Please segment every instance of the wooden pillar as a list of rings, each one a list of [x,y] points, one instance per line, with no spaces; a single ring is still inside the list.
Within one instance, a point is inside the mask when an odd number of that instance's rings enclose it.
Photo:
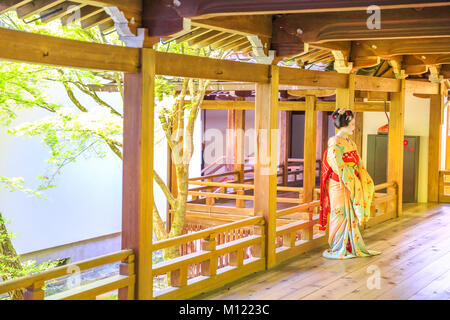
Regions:
[[[441,93],[437,95],[431,95],[430,100],[430,108],[429,131],[428,156],[428,202],[438,202],[439,186],[439,178],[441,150],[441,126],[443,121],[442,114],[442,110],[444,107],[444,97]]]
[[[361,156],[362,154],[363,132],[363,112],[356,112],[355,115],[355,130],[353,136],[354,142],[356,143],[358,152]]]
[[[173,197],[177,197],[178,193],[176,167],[173,162],[172,157],[172,151],[167,143],[167,151],[168,149],[167,156],[168,162],[167,169],[168,185],[170,190]],[[169,202],[167,201],[166,223],[166,231],[170,233],[172,218],[171,208]]]
[[[243,176],[245,157],[245,110],[234,110],[234,126],[235,130],[234,153],[234,159],[235,161],[234,166],[234,170],[240,172],[240,179],[239,183],[243,183],[244,176]]]
[[[232,171],[234,166],[235,160],[233,160],[234,156],[235,146],[235,110],[227,110],[227,115],[226,148],[226,166],[225,166],[227,171]]]
[[[154,135],[154,91],[155,59],[154,50],[143,48],[142,53],[142,70],[140,74],[125,74],[124,81],[124,108],[123,183],[122,218],[122,249],[130,248],[134,250],[136,261],[136,275],[135,296],[139,299],[152,299],[153,289],[152,264],[152,228],[153,184],[153,157]],[[119,299],[125,299],[129,295],[122,288],[119,292]]]
[[[446,131],[446,147],[445,158],[446,156],[445,163],[445,170],[450,170],[450,121],[449,123],[450,117],[450,107],[449,105],[446,109],[446,115],[445,115],[447,119]]]
[[[255,187],[254,214],[263,216],[265,219],[265,232],[266,268],[270,268],[276,265],[276,212],[277,180],[277,152],[278,136],[277,132],[278,122],[278,98],[279,70],[277,66],[273,65],[269,68],[271,73],[270,79],[270,83],[256,83],[256,90],[255,115],[255,160],[254,181]]]
[[[316,100],[315,96],[306,95],[306,102],[304,136],[304,148],[303,181],[303,198],[304,202],[312,202],[314,193],[316,176],[316,143],[317,121]],[[311,226],[304,235],[304,240],[313,240],[313,226]],[[312,221],[312,212],[309,212],[308,219]]]
[[[244,167],[245,157],[244,155],[245,151],[244,147],[245,137],[245,110],[235,110],[234,113],[235,142],[234,157],[235,162],[234,165],[234,170],[239,172],[239,179],[238,183],[244,183]],[[236,200],[236,207],[242,208],[245,207],[245,200]],[[244,190],[238,190],[236,194],[244,194]]]
[[[355,81],[354,74],[349,74],[348,88],[337,88],[336,91],[336,109],[339,108],[345,108],[354,111],[355,95]],[[355,140],[355,132],[353,135],[352,139]],[[337,129],[334,131],[337,132]]]
[[[390,117],[388,139],[388,153],[387,176],[387,182],[394,181],[396,182],[398,195],[397,202],[397,216],[402,216],[402,197],[403,175],[403,161],[404,147],[403,143],[404,139],[404,122],[405,100],[405,80],[401,80],[401,87],[400,92],[393,93],[391,94]],[[390,193],[395,192],[394,188],[389,188],[388,192]]]
[[[317,123],[316,146],[316,159],[320,159],[321,160],[324,153],[328,146],[328,113],[325,111],[317,111]]]
[[[283,165],[283,174],[282,181],[283,185],[288,186],[288,160],[290,152],[290,147],[291,123],[292,111],[280,111],[280,150],[279,161],[280,165]]]

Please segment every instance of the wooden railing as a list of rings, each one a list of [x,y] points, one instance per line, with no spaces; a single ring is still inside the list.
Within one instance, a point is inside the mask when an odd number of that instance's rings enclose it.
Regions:
[[[277,211],[277,218],[290,217],[293,221],[277,227],[276,232],[278,243],[276,251],[276,261],[278,263],[316,247],[326,244],[328,240],[326,232],[318,230],[319,216],[320,200],[316,200],[311,202]],[[369,221],[364,224],[363,228],[367,228],[392,218],[396,217],[397,186],[394,182],[380,184],[375,186],[374,200],[372,202]],[[380,193],[376,191],[393,188],[394,193]]]
[[[249,190],[254,190],[255,186],[252,184],[247,184],[228,182],[197,181],[191,180],[188,184],[202,186],[202,190],[209,188],[211,189],[207,191],[201,191],[200,188],[191,189],[188,193],[195,200],[200,200],[204,199],[206,206],[214,206],[216,200],[223,199],[231,199],[235,200],[235,208],[245,208],[245,200],[254,201],[254,196],[245,193]],[[303,197],[303,188],[295,187],[277,186],[277,191],[281,191],[298,193],[298,197],[276,197],[276,203],[285,203],[300,204],[304,202]],[[189,204],[188,207],[193,210],[201,210],[202,205]],[[320,191],[317,187],[314,192],[314,198],[318,199]],[[250,209],[249,214],[254,213]],[[207,211],[212,211],[209,207]],[[212,192],[212,190],[217,190],[216,192]]]
[[[446,203],[450,203],[450,171],[449,171],[444,170],[439,172],[439,189],[438,202]]]
[[[277,218],[287,217],[291,217],[292,222],[277,227],[276,232],[277,237],[281,239],[281,243],[276,250],[276,261],[279,263],[292,257],[302,253],[315,247],[321,246],[327,242],[327,238],[325,232],[320,232],[316,226],[319,222],[318,210],[320,206],[320,200],[316,200],[311,202],[302,204],[297,206],[277,211]]]
[[[255,272],[264,270],[266,262],[265,251],[265,225],[264,218],[260,216],[245,217],[236,215],[231,219],[235,221],[204,229],[202,225],[191,229],[190,233],[180,236],[156,242],[151,247],[152,252],[176,246],[180,252],[180,257],[154,264],[152,268],[153,278],[170,274],[168,287],[154,292],[154,299],[183,299],[192,297],[211,290]],[[134,299],[135,276],[134,271],[134,256],[132,250],[124,250],[119,252],[52,269],[44,272],[3,282],[0,282],[0,295],[20,289],[25,289],[25,298],[38,300],[83,299],[93,299],[102,294],[127,287],[128,299]],[[318,230],[320,200],[308,202],[277,211],[276,243],[275,258],[276,264],[307,251],[327,243],[328,233]],[[127,265],[127,275],[121,274],[92,282],[52,295],[46,295],[45,288],[46,282],[70,275],[70,270],[75,268],[80,271],[94,268],[119,261]],[[371,217],[364,227],[365,228],[396,216],[397,186],[393,181],[375,186],[375,195],[371,209]],[[385,193],[376,192],[385,189],[390,191]],[[238,188],[249,187],[245,185]]]
[[[128,288],[128,300],[134,300],[135,273],[134,272],[134,255],[132,250],[123,250],[118,252],[58,267],[39,273],[2,282],[0,282],[0,295],[17,290],[25,290],[24,294],[25,300],[95,300],[97,296],[117,289]],[[73,276],[73,271],[79,272],[120,261],[127,265],[128,275],[117,275],[87,283],[53,295],[46,295],[45,286],[47,282],[66,276]]]
[[[388,182],[382,184],[376,185],[374,189],[375,192],[371,207],[371,216],[368,222],[365,223],[365,228],[372,226],[389,219],[393,218],[397,216],[397,200],[398,190],[396,182]],[[382,193],[376,192],[384,189],[393,189],[394,192],[390,193]]]
[[[170,287],[154,292],[154,299],[183,299],[211,290],[224,284],[265,268],[264,247],[265,243],[264,222],[263,217],[256,216],[247,218],[234,222],[204,230],[156,242],[152,247],[152,252],[180,245],[201,239],[201,251],[189,254],[153,265],[153,277],[170,273]],[[222,244],[217,246],[217,235],[241,228],[251,228],[254,232],[245,237]],[[201,275],[188,279],[188,267],[201,262]],[[218,269],[218,259],[224,255],[230,255],[230,265]],[[252,256],[244,260],[244,249],[251,247]]]

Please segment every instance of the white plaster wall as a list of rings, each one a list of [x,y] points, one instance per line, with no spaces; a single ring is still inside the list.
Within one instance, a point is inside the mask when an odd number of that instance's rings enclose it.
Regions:
[[[429,121],[429,99],[418,98],[407,92],[405,99],[405,126],[404,135],[420,136],[419,164],[418,189],[418,202],[427,202],[428,156]],[[363,148],[362,152],[363,156],[362,162],[363,160],[364,164],[367,157],[367,134],[376,134],[378,128],[388,123],[385,114],[382,112],[365,112],[363,119]]]

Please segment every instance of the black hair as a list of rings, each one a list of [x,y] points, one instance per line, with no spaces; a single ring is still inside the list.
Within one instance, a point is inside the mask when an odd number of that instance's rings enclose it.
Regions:
[[[334,121],[334,124],[337,129],[339,129],[343,127],[347,127],[351,121],[354,117],[354,115],[352,111],[348,109],[343,112],[343,109],[338,108],[340,109],[334,110],[331,116]]]

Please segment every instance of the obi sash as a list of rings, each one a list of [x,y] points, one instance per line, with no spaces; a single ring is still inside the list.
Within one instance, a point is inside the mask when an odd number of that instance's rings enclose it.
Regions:
[[[327,159],[328,148],[324,153],[322,161],[322,166],[320,180],[320,203],[319,230],[326,230],[327,220],[328,214],[331,212],[328,184],[330,178],[338,182],[340,182],[339,175],[334,172],[328,162]],[[343,154],[343,161],[351,165],[359,165],[359,157],[355,149],[354,151],[347,152]],[[355,175],[360,179],[358,171],[355,171]]]

